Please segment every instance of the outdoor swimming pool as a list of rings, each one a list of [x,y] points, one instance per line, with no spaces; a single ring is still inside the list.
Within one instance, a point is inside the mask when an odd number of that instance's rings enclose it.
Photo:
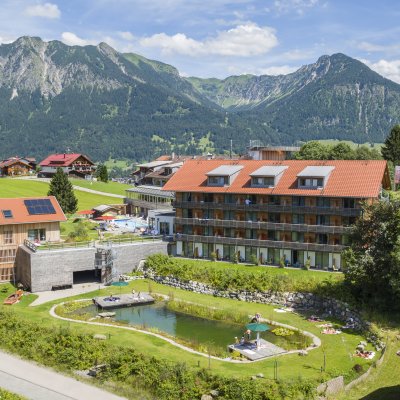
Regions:
[[[235,337],[241,338],[245,330],[245,326],[242,325],[196,317],[188,314],[182,313],[168,309],[166,302],[158,302],[154,304],[138,306],[125,308],[113,309],[116,314],[114,318],[116,321],[123,322],[133,326],[145,329],[154,328],[169,335],[187,343],[190,347],[197,348],[200,346],[204,348],[211,347],[214,354],[224,354],[228,345],[235,343]],[[295,332],[294,335],[287,337],[277,336],[273,333],[269,331],[260,333],[262,338],[283,348],[302,348],[304,343],[304,338],[301,333]],[[94,317],[97,313],[97,308],[93,305],[81,309],[76,312],[80,314],[88,313]],[[255,339],[256,335],[254,333],[251,338]],[[271,325],[271,329],[276,328]]]
[[[117,226],[122,229],[126,229],[130,231],[134,231],[135,229],[146,228],[148,226],[144,221],[136,219],[117,219],[112,222]]]

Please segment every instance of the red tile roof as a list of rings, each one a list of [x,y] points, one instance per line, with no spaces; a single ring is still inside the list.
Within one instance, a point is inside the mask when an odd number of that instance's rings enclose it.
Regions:
[[[332,161],[286,160],[281,161],[259,160],[188,160],[163,187],[163,190],[178,192],[198,192],[231,193],[265,194],[278,195],[324,196],[329,197],[346,197],[369,198],[378,196],[382,185],[386,188],[390,188],[390,180],[386,160],[336,160]],[[297,175],[308,166],[335,166],[323,189],[298,189],[297,184]],[[275,166],[278,165],[288,166],[275,188],[255,188],[250,186],[250,174],[263,166]],[[207,173],[222,165],[240,165],[244,167],[238,174],[230,186],[216,187],[207,186]]]
[[[85,158],[89,163],[93,164],[93,163],[86,155],[82,154],[73,153],[69,154],[70,153],[67,153],[63,154],[53,154],[49,156],[42,161],[40,162],[40,166],[62,167],[65,167],[70,165],[71,164],[81,156]]]
[[[8,225],[28,223],[50,222],[65,221],[67,220],[58,202],[54,196],[48,196],[44,197],[24,198],[0,198],[0,225]],[[35,200],[37,199],[49,199],[53,206],[56,212],[55,214],[48,214],[30,215],[24,203],[24,200]],[[5,218],[2,210],[10,210],[12,214],[12,218]]]

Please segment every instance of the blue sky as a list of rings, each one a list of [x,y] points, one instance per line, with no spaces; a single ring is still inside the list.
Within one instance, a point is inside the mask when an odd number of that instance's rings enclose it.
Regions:
[[[0,43],[8,43],[23,35],[38,36],[45,40],[60,40],[69,45],[97,44],[103,41],[122,52],[133,52],[174,65],[185,76],[218,77],[248,73],[257,74],[284,74],[294,71],[303,65],[315,62],[320,55],[341,52],[361,60],[381,74],[400,83],[400,1],[390,0],[186,0],[0,0]]]

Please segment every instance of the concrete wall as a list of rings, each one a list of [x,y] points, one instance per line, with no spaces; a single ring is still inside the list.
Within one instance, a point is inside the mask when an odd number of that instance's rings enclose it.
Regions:
[[[32,292],[51,290],[53,286],[73,284],[73,272],[89,270],[95,270],[95,257],[96,249],[93,247],[78,248],[55,250],[41,250],[33,252],[23,245],[18,249],[16,266],[17,270],[17,280],[22,282],[26,286],[30,288]],[[114,245],[113,248],[116,252],[116,258],[113,262],[118,274],[128,273],[135,269],[141,260],[152,254],[159,253],[167,254],[167,242],[157,241],[155,242],[144,242],[129,244]]]

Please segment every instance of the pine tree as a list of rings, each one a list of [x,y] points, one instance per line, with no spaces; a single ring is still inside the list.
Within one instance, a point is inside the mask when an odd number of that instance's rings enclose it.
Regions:
[[[53,177],[50,182],[50,187],[48,192],[48,196],[55,196],[61,207],[64,213],[68,214],[72,214],[76,212],[78,205],[78,201],[74,193],[72,185],[67,176],[61,168],[57,168],[57,172]]]
[[[108,171],[106,165],[102,164],[99,164],[96,171],[96,178],[101,181],[107,183],[108,181]]]
[[[392,162],[394,166],[400,165],[400,125],[396,125],[392,128],[388,137],[386,138],[385,143],[381,150],[382,155],[385,160]]]

